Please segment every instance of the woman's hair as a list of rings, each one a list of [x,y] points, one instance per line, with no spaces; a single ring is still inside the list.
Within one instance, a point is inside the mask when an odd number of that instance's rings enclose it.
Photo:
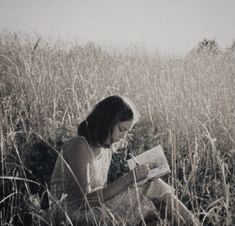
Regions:
[[[93,109],[86,119],[79,125],[78,130],[78,135],[85,137],[89,144],[92,146],[104,145],[107,140],[112,133],[115,126],[118,122],[133,120],[133,125],[138,119],[139,115],[135,108],[134,104],[128,99],[124,97],[113,95],[115,96],[110,96],[104,99],[95,105]]]

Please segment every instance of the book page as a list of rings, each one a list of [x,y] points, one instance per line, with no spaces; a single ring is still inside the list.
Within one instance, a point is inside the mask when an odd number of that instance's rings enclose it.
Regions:
[[[157,146],[149,150],[144,152],[137,156],[133,157],[133,158],[128,160],[128,165],[130,169],[131,170],[135,168],[137,162],[139,165],[143,164],[147,164],[150,169],[149,174],[148,172],[147,178],[140,183],[141,184],[145,183],[148,180],[153,178],[157,178],[162,176],[170,172],[170,168],[169,166],[163,150],[160,144]]]

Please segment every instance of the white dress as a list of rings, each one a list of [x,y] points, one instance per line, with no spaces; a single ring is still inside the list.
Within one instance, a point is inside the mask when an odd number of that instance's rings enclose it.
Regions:
[[[101,208],[91,208],[96,211],[95,218],[103,222],[105,221],[112,222],[112,225],[135,225],[148,214],[149,211],[155,210],[155,207],[150,199],[151,197],[160,198],[162,194],[170,190],[168,185],[160,179],[150,182],[140,187],[131,186],[127,187],[125,191],[118,194],[113,198],[105,202]],[[107,177],[111,161],[112,154],[110,149],[101,149],[101,150],[98,156],[94,157],[92,161],[88,163],[87,168],[88,193],[89,193],[102,188],[107,185]],[[71,173],[65,166],[63,168],[63,161],[58,160],[53,173],[52,193],[56,194],[55,196],[59,198],[63,192],[63,182],[66,186],[68,191],[71,186],[67,180]],[[87,218],[94,218],[92,212],[93,210],[86,209],[85,212],[79,208],[79,204],[75,199],[73,202],[73,196],[71,195],[69,200],[66,201],[66,208],[71,219],[75,222],[79,222],[78,225],[93,225],[87,223]],[[60,214],[53,218],[57,219]],[[100,225],[107,225],[103,223]]]
[[[87,171],[88,189],[88,193],[90,193],[97,190],[103,188],[105,185],[106,187],[107,181],[108,171],[110,166],[112,154],[110,150],[108,149],[101,149],[101,150],[98,156],[96,156],[94,160],[87,165]]]
[[[114,225],[134,225],[138,223],[142,219],[146,216],[149,211],[156,210],[154,205],[151,200],[147,197],[146,193],[148,192],[149,184],[140,187],[132,186],[128,187],[124,192],[118,194],[113,198],[105,202],[102,208],[102,212],[104,213],[104,217],[108,218]],[[103,188],[105,185],[106,187],[108,170],[110,165],[112,152],[108,149],[101,149],[100,153],[93,161],[88,164],[87,169],[88,187],[88,191],[91,192]]]

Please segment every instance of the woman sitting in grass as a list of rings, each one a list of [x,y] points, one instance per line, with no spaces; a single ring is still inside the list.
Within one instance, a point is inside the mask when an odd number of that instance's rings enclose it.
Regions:
[[[152,200],[158,200],[166,203],[167,208],[171,210],[173,216],[183,222],[187,225],[197,225],[193,216],[181,202],[174,196],[172,188],[159,178],[155,180],[138,187],[133,185],[137,182],[143,180],[147,175],[149,170],[147,165],[138,165],[135,169],[130,171],[125,175],[119,178],[111,184],[107,185],[107,177],[112,155],[121,140],[125,138],[128,132],[137,121],[137,113],[133,104],[126,98],[118,96],[110,96],[97,104],[87,118],[78,126],[78,135],[66,142],[61,153],[58,158],[55,166],[51,181],[51,195],[62,201],[56,204],[53,209],[52,215],[55,225],[62,221],[75,225],[135,225],[142,222],[146,222],[146,219],[152,219],[157,218],[158,212]]]

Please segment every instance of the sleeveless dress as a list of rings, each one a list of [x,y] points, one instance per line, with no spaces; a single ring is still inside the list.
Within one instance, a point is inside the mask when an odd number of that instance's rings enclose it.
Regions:
[[[102,207],[103,218],[107,217],[106,222],[111,222],[115,225],[134,225],[138,223],[141,219],[143,217],[151,210],[155,209],[154,205],[144,193],[147,191],[144,187],[139,187],[137,188],[133,186],[127,188],[125,192],[120,193],[113,198],[105,202]],[[102,149],[100,153],[91,164],[88,164],[88,181],[90,181],[89,188],[89,193],[94,191],[103,188],[105,185],[106,187],[108,170],[110,165],[112,154],[110,149]]]
[[[156,209],[149,197],[160,197],[167,189],[170,190],[170,187],[160,179],[154,181],[146,184],[140,187],[130,186],[123,192],[118,194],[113,198],[103,203],[102,207],[92,208],[92,210],[81,210],[78,202],[76,202],[76,198],[72,195],[62,194],[66,191],[70,191],[71,181],[68,183],[68,178],[71,173],[66,164],[64,164],[63,155],[62,151],[62,155],[58,157],[54,170],[51,182],[51,194],[61,201],[61,197],[64,197],[65,202],[61,202],[64,209],[68,215],[67,218],[71,218],[75,225],[95,225],[92,220],[96,220],[103,223],[100,225],[135,225],[139,222],[151,211],[156,210]],[[102,188],[107,185],[107,176],[111,160],[112,154],[110,149],[101,149],[99,155],[94,158],[87,166],[88,193],[95,191]],[[55,213],[53,217],[58,221],[62,221],[61,216],[61,211]],[[83,138],[81,137],[82,141],[88,142]],[[94,218],[91,220],[88,218]]]
[[[112,155],[111,151],[108,149],[101,149],[101,150],[98,156],[97,155],[93,161],[88,163],[87,167],[87,171],[88,189],[88,193],[98,190],[106,186],[107,182],[108,171],[110,166]]]

